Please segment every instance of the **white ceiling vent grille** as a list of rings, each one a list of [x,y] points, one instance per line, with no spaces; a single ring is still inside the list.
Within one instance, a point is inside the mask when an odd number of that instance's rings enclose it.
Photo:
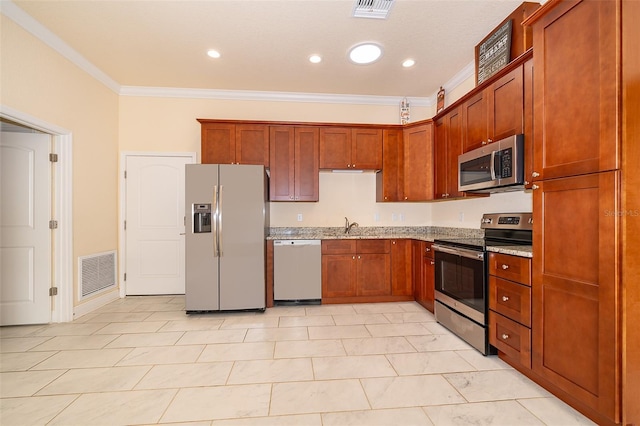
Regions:
[[[116,286],[116,252],[112,251],[88,256],[80,257],[79,260],[80,300],[87,297],[114,287]]]
[[[395,1],[396,0],[356,0],[353,10],[353,17],[359,18],[363,18],[386,19]]]

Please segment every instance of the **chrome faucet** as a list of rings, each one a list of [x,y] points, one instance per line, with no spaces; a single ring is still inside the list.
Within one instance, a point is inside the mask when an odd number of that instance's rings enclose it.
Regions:
[[[349,233],[353,227],[357,227],[359,226],[357,222],[350,223],[347,217],[345,217],[345,234],[349,234]]]

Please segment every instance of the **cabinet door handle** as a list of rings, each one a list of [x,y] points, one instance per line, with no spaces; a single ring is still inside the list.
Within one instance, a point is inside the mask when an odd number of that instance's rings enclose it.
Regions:
[[[425,249],[426,252],[430,252],[431,250],[432,249],[428,247],[426,248]]]
[[[509,267],[509,265],[503,264],[501,265],[503,266],[501,266],[503,270],[507,270]]]
[[[486,141],[482,141],[481,144],[482,146],[483,144],[483,146],[487,144],[487,142]]]
[[[352,167],[354,168],[357,166],[354,164],[352,164]]]
[[[509,297],[507,296],[502,296],[502,300],[503,302],[507,302],[509,299]]]
[[[533,186],[532,184],[532,189],[535,190],[539,189],[539,186],[535,184]]]
[[[435,263],[435,261],[431,260],[430,263],[432,265],[436,264]]]
[[[532,177],[538,177],[541,175],[537,172],[533,171],[532,173]]]
[[[351,258],[354,260],[357,258],[354,256]]]
[[[494,141],[490,138],[488,138],[487,141],[488,143],[492,143]]]
[[[506,333],[502,334],[501,338],[504,340],[510,339],[508,338],[511,337],[507,334]]]
[[[362,256],[358,255],[358,259],[361,259],[361,257]]]

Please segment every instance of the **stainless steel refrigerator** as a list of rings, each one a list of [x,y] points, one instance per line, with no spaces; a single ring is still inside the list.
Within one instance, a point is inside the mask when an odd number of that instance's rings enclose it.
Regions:
[[[265,284],[265,252],[268,223],[268,211],[266,203],[267,179],[264,166],[238,165],[193,164],[186,166],[186,189],[185,193],[186,207],[186,307],[186,312],[241,310],[249,309],[264,310],[266,305]]]

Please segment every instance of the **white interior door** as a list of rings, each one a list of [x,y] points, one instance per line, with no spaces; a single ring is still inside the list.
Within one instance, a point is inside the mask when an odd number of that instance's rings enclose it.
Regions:
[[[192,156],[170,156],[162,156],[126,155],[126,166],[125,249],[126,295],[185,294],[185,227],[184,223],[185,165],[195,162]]]
[[[0,318],[0,325],[34,324],[47,323],[51,321],[51,305],[49,291],[51,284],[51,231],[48,226],[51,215],[51,171],[48,155],[50,151],[51,138],[48,134],[2,132],[0,143]]]

